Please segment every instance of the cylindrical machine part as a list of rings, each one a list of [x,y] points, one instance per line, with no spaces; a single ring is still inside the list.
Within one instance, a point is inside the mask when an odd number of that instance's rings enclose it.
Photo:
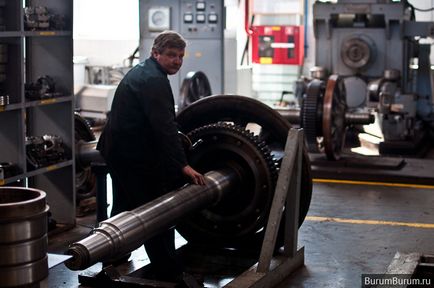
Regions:
[[[300,124],[301,119],[300,116],[300,109],[290,109],[278,108],[273,109],[276,111],[291,124]]]
[[[76,143],[76,155],[77,155],[76,159],[77,165],[79,165],[82,167],[89,167],[92,162],[102,163],[106,162],[105,161],[98,150],[96,150],[97,143],[98,141],[96,140],[87,142],[82,140]]]
[[[160,232],[171,227],[181,218],[186,215],[204,208],[219,201],[226,193],[230,192],[237,182],[237,172],[232,169],[226,169],[217,171],[211,171],[205,174],[206,182],[206,186],[188,185],[177,191],[171,192],[157,199],[130,211],[123,212],[105,221],[101,222],[99,227],[94,229],[91,235],[84,239],[70,246],[66,254],[74,256],[69,260],[64,263],[70,270],[82,270],[100,261],[103,261],[121,256],[141,246],[145,241]]]
[[[371,124],[375,122],[375,116],[372,114],[368,112],[346,112],[345,115],[345,123],[347,124],[362,125],[366,125]]]
[[[46,196],[45,192],[36,189],[16,187],[0,187],[0,283],[0,287],[12,287],[35,284],[42,280],[48,276],[47,239],[47,217],[48,207],[45,200]]]
[[[311,77],[316,79],[323,80],[326,78],[327,74],[327,72],[325,68],[320,66],[315,66],[311,68],[309,72]]]
[[[345,115],[345,124],[362,125],[367,125],[375,122],[375,115],[368,113],[370,112],[346,112]],[[300,109],[287,109],[277,108],[279,109],[275,109],[278,113],[290,123],[293,124],[300,124]]]
[[[371,50],[372,45],[368,38],[357,37],[358,36],[347,39],[342,42],[341,49],[341,58],[346,66],[352,69],[358,69],[365,68],[369,62],[374,60],[374,54]]]
[[[400,77],[400,71],[396,69],[387,69],[385,70],[384,71],[384,78],[387,80],[393,81],[397,81]]]

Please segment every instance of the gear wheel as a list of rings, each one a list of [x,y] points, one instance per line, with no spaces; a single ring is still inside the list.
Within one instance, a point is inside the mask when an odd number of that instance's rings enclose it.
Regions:
[[[182,235],[190,242],[201,243],[205,242],[215,246],[224,247],[235,247],[241,243],[247,243],[257,236],[263,237],[257,233],[265,226],[272,200],[277,179],[277,163],[272,156],[270,150],[267,145],[251,132],[239,126],[223,122],[218,122],[195,129],[187,134],[193,144],[192,149],[188,153],[189,163],[201,172],[205,172],[229,167],[237,173],[240,180],[236,184],[236,188],[223,198],[223,200],[214,206],[206,209],[188,219],[177,227]]]
[[[307,147],[309,152],[321,152],[322,148],[321,145],[321,141],[319,141],[318,136],[321,136],[322,130],[322,121],[321,123],[322,115],[322,102],[323,95],[324,85],[323,81],[317,79],[313,79],[309,84],[303,101],[302,108],[302,120],[301,125],[304,130]]]
[[[77,204],[81,199],[85,199],[95,195],[96,183],[96,179],[95,175],[91,171],[91,167],[83,167],[80,165],[76,165],[76,190]],[[97,140],[96,139],[95,135],[87,120],[80,115],[79,113],[75,112],[74,117],[75,143],[82,141],[88,142]]]
[[[245,127],[249,123],[259,126],[261,130],[260,136],[277,157],[279,157],[279,150],[283,152],[291,124],[278,113],[268,106],[255,99],[249,97],[236,95],[214,95],[198,100],[178,113],[176,120],[181,131],[186,133],[202,126],[207,125],[221,121],[227,121]],[[299,219],[299,227],[302,224],[306,216],[310,205],[312,193],[312,180],[309,157],[307,151],[303,151],[301,189]]]
[[[187,74],[182,83],[180,91],[180,100],[178,109],[181,110],[188,106],[194,102],[204,97],[210,96],[212,94],[210,85],[209,81],[207,77],[203,72],[199,71],[196,72],[192,71]]]

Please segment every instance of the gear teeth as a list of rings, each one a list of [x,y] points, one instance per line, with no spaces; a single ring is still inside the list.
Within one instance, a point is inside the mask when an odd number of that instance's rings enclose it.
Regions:
[[[302,109],[302,126],[304,130],[305,138],[307,146],[309,152],[317,152],[319,151],[318,147],[317,136],[321,136],[319,134],[320,127],[322,126],[318,118],[318,109],[323,97],[323,82],[319,80],[314,80],[309,83],[303,102]]]
[[[254,144],[261,153],[263,158],[267,164],[271,176],[274,184],[276,183],[278,174],[278,169],[279,165],[278,163],[271,154],[271,151],[265,141],[261,140],[259,136],[254,135],[254,133],[247,129],[241,126],[232,124],[225,122],[216,122],[218,123],[209,124],[195,129],[187,134],[190,139],[194,139],[209,130],[213,130],[218,129],[228,130],[241,136],[245,139]]]

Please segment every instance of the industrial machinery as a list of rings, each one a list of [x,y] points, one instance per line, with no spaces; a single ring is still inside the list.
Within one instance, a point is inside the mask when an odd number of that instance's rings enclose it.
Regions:
[[[82,162],[83,154],[79,152],[82,151],[81,147],[88,146],[88,143],[96,143],[96,137],[88,121],[84,118],[76,111],[74,114],[74,128],[75,150],[77,153],[75,169],[76,168],[75,174],[76,176],[75,180],[76,188],[76,202],[78,206],[81,205],[81,200],[87,199],[91,197],[95,196],[96,182],[96,178],[94,174],[91,170],[91,168],[88,162]]]
[[[223,66],[224,60],[224,37],[223,37],[225,18],[224,13],[224,0],[201,0],[197,1],[173,0],[139,0],[140,18],[140,54],[141,62],[149,56],[153,41],[156,35],[165,30],[173,30],[178,32],[187,40],[188,45],[184,59],[183,66],[177,74],[169,77],[173,91],[174,91],[175,103],[182,105],[178,93],[184,79],[189,71],[203,71],[208,76],[211,88],[214,93],[223,93],[224,87],[224,71]]]
[[[189,244],[204,246],[210,249],[236,250],[258,254],[265,233],[264,229],[270,210],[285,145],[291,125],[274,110],[256,100],[242,96],[228,95],[215,95],[198,100],[180,112],[176,118],[182,132],[187,134],[193,144],[187,155],[191,165],[206,174],[207,186],[188,185],[131,211],[122,213],[101,223],[87,238],[71,245],[67,253],[73,257],[65,263],[72,270],[82,270],[97,262],[118,257],[141,246],[145,240],[159,232],[172,226],[181,219],[176,228],[187,240]],[[299,213],[297,224],[301,226],[309,208],[312,190],[309,159],[300,145],[300,166],[298,170],[300,174],[300,196],[297,205]],[[278,244],[282,245],[284,228],[280,227]],[[255,127],[256,135],[245,128]],[[277,209],[287,214],[292,211]]]
[[[327,82],[322,80],[316,79],[308,84],[303,82],[301,89],[297,94],[302,94],[303,99],[301,108],[273,108],[282,116],[292,124],[297,124],[303,127],[307,146],[310,152],[324,152],[330,160],[335,160],[339,159],[344,143],[346,127],[350,125],[364,125],[374,122],[374,116],[368,112],[360,111],[348,112],[346,105],[345,89],[342,79],[336,75],[332,75]],[[189,72],[183,82],[180,95],[182,106],[178,107],[181,109],[200,99],[211,95],[208,79],[204,73],[200,72]]]
[[[187,73],[187,74],[182,83],[180,91],[180,97],[178,108],[178,112],[194,102],[204,97],[210,96],[212,93],[210,84],[206,74],[201,71],[191,71]]]
[[[374,122],[374,116],[366,111],[349,111],[346,102],[346,92],[342,78],[337,75],[331,75],[327,80],[313,79],[307,83],[303,82],[296,93],[301,100],[301,107],[283,109],[275,108],[279,113],[292,124],[298,124],[304,128],[306,144],[309,152],[324,152],[329,160],[339,160],[344,145],[346,128],[350,125],[360,125],[369,124]]]
[[[320,86],[318,80],[324,83],[335,82],[339,85],[334,85],[342,96],[336,109],[327,110],[332,113],[321,116],[341,119],[330,121],[338,127],[347,120],[345,110],[350,113],[377,113],[383,140],[379,147],[380,154],[411,154],[417,152],[434,128],[434,121],[430,59],[430,44],[422,44],[420,39],[434,36],[434,22],[415,22],[415,8],[406,1],[354,0],[340,0],[336,3],[325,3],[317,1],[313,8],[314,33],[316,42],[316,66],[312,72],[312,79],[303,86],[304,79],[299,85],[298,96],[303,98],[301,122],[305,128],[308,143],[311,148],[315,146],[314,139],[316,135],[310,134],[312,124],[320,121],[320,115],[312,111],[318,106],[328,107],[327,97],[321,97],[322,90],[311,86]],[[324,134],[324,142],[330,137]]]

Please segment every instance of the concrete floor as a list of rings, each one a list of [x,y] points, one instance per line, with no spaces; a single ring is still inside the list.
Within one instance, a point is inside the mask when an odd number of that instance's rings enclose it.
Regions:
[[[278,287],[361,287],[361,273],[383,273],[397,251],[404,252],[419,252],[425,254],[434,254],[434,186],[419,187],[407,186],[392,186],[337,183],[322,183],[314,182],[313,198],[308,216],[299,231],[299,245],[305,247],[305,266],[297,271]],[[62,253],[69,243],[79,240],[89,232],[94,222],[93,215],[78,220],[79,224],[75,229],[49,239],[49,252]],[[50,270],[47,287],[79,287],[77,275],[82,272],[70,271],[62,263]],[[143,248],[133,254],[134,259],[144,265],[148,261]],[[221,287],[226,281],[221,282],[207,283],[207,287]],[[96,272],[102,268],[99,262],[88,270]]]

